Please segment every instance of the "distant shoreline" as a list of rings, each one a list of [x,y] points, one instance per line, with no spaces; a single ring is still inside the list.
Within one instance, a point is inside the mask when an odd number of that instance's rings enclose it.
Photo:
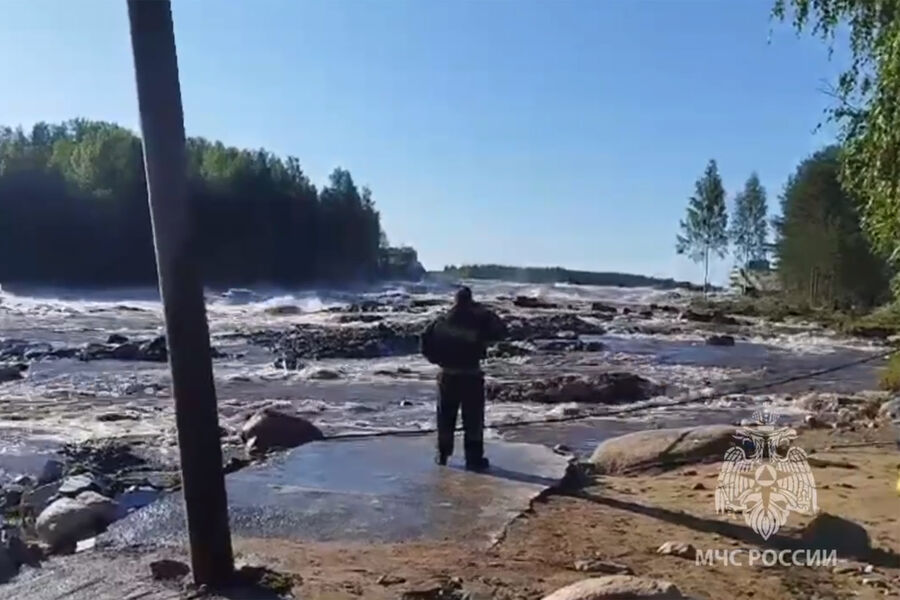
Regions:
[[[678,281],[671,278],[662,278],[618,272],[601,272],[572,270],[560,267],[521,267],[489,264],[485,265],[473,265],[449,266],[440,271],[429,271],[428,276],[436,278],[489,279],[519,283],[552,284],[558,283],[580,285],[589,285],[619,287],[652,287],[662,289],[677,289],[702,290],[702,286],[685,281]]]

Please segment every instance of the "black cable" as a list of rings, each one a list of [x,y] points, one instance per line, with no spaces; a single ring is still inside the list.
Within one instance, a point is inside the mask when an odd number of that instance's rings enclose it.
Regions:
[[[484,429],[508,429],[529,426],[568,422],[626,414],[659,407],[665,408],[712,401],[734,394],[744,394],[761,391],[789,383],[811,379],[884,358],[894,353],[895,348],[887,351],[835,366],[829,367],[752,386],[742,385],[735,389],[672,401],[662,402],[651,402],[624,407],[620,409],[543,419],[508,423],[486,424]],[[352,433],[341,433],[325,436],[323,440],[359,439],[394,436],[414,436],[430,434],[437,431],[436,426],[424,429],[396,430],[385,430],[374,432]],[[459,426],[454,430],[462,431],[463,427]]]

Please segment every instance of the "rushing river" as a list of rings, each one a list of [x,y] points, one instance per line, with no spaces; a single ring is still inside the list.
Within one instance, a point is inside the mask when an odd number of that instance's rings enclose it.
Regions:
[[[426,428],[433,426],[435,368],[418,355],[371,359],[305,361],[304,368],[292,372],[275,366],[272,351],[248,342],[247,334],[262,330],[285,330],[299,324],[341,327],[336,309],[354,302],[374,301],[382,305],[384,322],[423,324],[445,307],[407,310],[412,302],[449,298],[453,291],[447,286],[414,284],[355,291],[290,291],[258,289],[228,294],[209,292],[207,306],[213,345],[228,356],[213,361],[222,423],[234,432],[254,409],[271,405],[289,407],[308,417],[327,433]],[[599,300],[621,309],[613,319],[603,323],[607,333],[590,338],[605,344],[602,351],[487,360],[485,370],[490,378],[529,379],[568,373],[590,373],[610,368],[636,373],[667,385],[671,395],[729,390],[738,384],[773,381],[853,361],[879,351],[880,347],[801,324],[775,326],[749,320],[734,334],[738,342],[732,347],[707,346],[708,325],[677,320],[676,312],[621,312],[653,304],[680,307],[690,299],[688,292],[570,285],[541,286],[496,282],[472,282],[477,300],[490,301],[521,295],[533,296],[565,307]],[[161,452],[175,454],[173,409],[166,363],[63,358],[31,361],[25,379],[0,384],[0,467],[6,475],[33,470],[63,442],[110,436],[159,436]],[[83,293],[46,290],[5,290],[0,296],[0,338],[58,347],[103,342],[113,333],[139,340],[162,333],[162,313],[155,289]],[[769,390],[755,397],[732,395],[704,405],[643,411],[626,417],[510,429],[498,435],[524,441],[567,444],[581,452],[589,452],[597,441],[614,434],[653,426],[734,420],[765,403],[786,414],[798,412],[790,398],[809,389],[848,392],[873,388],[878,361]],[[585,407],[498,402],[488,404],[487,421],[494,424],[557,417]],[[323,368],[338,375],[333,381],[315,379]]]

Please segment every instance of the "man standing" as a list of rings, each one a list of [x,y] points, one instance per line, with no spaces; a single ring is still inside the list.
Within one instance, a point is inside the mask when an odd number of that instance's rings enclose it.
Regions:
[[[444,466],[453,450],[457,413],[461,406],[464,431],[464,449],[467,469],[479,471],[487,469],[490,461],[484,456],[483,437],[485,399],[484,394],[484,376],[479,363],[485,357],[487,344],[503,339],[507,334],[505,325],[497,315],[473,300],[471,288],[463,287],[458,290],[453,308],[428,325],[421,337],[422,354],[431,362],[442,367],[438,376],[439,399],[437,405],[437,420],[438,436],[436,462]]]

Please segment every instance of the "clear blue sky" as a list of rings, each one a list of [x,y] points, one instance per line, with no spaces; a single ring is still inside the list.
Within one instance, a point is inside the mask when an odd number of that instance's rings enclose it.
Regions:
[[[628,271],[698,280],[700,268],[674,255],[675,234],[695,181],[710,158],[717,158],[730,199],[753,169],[759,172],[774,211],[785,179],[803,157],[829,141],[829,135],[813,132],[829,100],[819,90],[839,69],[822,44],[770,22],[768,0],[460,0],[176,0],[173,4],[187,133],[296,156],[318,186],[336,165],[349,168],[357,182],[371,187],[391,242],[415,245],[425,266],[437,269],[448,263],[487,262]],[[125,0],[10,0],[0,3],[0,122],[12,125],[84,117],[115,121],[136,129],[137,121]],[[721,281],[730,259],[713,270]]]

